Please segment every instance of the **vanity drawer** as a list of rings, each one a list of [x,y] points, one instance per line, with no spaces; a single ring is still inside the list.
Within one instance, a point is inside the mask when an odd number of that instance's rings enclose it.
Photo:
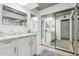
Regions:
[[[22,38],[17,41],[20,43],[22,43],[30,41],[32,39],[29,37],[24,37],[26,38]]]
[[[8,48],[9,47],[17,45],[16,44],[16,40],[9,40],[1,42],[0,43],[0,49]]]
[[[31,36],[30,39],[37,39],[37,37],[35,36]]]
[[[17,41],[20,43],[28,42],[34,39],[36,39],[36,36],[29,36],[27,37],[21,38]]]

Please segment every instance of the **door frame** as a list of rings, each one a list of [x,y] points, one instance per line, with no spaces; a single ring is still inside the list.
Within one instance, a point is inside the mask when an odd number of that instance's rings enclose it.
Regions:
[[[70,40],[70,19],[62,19],[64,20],[60,20],[60,28],[62,28],[62,24],[61,26],[62,21],[68,21],[69,25],[68,24],[69,29],[68,27],[69,32],[68,35],[69,35],[68,39]],[[60,34],[61,32],[60,36],[62,40],[62,29],[60,29]]]

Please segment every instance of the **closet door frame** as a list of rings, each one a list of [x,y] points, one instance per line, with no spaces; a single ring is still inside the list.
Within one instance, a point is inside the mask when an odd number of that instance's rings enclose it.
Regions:
[[[61,21],[60,25],[61,27],[59,28],[62,28],[62,21],[68,21],[69,25],[68,23],[68,28],[69,32],[68,35],[69,35],[68,39],[70,40],[70,19],[64,19],[62,20]],[[60,30],[61,34],[61,40],[62,38],[62,29]]]

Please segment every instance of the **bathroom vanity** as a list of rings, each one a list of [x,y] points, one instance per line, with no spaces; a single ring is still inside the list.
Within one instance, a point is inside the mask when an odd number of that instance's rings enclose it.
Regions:
[[[1,22],[0,27],[0,56],[31,56],[36,55],[37,49],[37,34],[35,33],[27,33],[27,29],[28,31],[27,26],[27,22],[28,18],[27,20],[28,16],[27,18],[27,13],[19,10],[16,9],[18,8],[11,8],[10,6],[2,5],[1,6],[2,8],[0,10],[2,14],[0,15],[1,17],[0,21],[1,20],[0,24]],[[18,7],[19,9],[23,9],[19,6]],[[14,4],[10,5],[13,6],[14,6]]]
[[[35,33],[29,33],[22,35],[8,36],[6,37],[7,36],[0,37],[0,56],[31,56],[36,55],[37,49],[37,45],[36,47],[37,43],[37,39],[36,41],[37,37],[36,38],[37,34]]]

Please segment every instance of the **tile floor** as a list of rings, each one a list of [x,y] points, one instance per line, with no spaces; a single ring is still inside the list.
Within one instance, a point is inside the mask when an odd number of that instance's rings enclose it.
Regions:
[[[44,50],[46,50],[50,51],[55,52],[62,55],[63,56],[73,56],[73,54],[62,51],[52,48],[44,46],[39,44],[37,47],[38,48],[37,51],[37,55],[41,54]]]

